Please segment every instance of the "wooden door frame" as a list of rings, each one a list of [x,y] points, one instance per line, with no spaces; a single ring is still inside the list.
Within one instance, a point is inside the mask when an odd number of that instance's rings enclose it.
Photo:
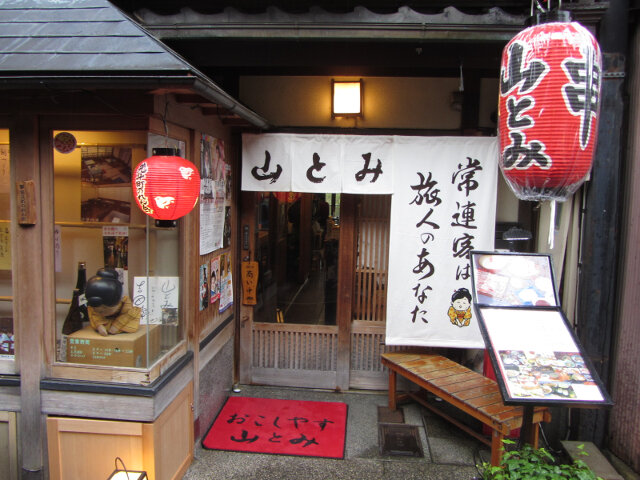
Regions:
[[[349,387],[351,348],[351,322],[356,240],[355,232],[357,196],[345,194],[341,197],[338,277],[337,288],[336,322],[338,335],[335,384],[333,388],[346,391]],[[237,324],[239,343],[235,356],[238,375],[236,382],[245,383],[253,383],[252,367],[253,363],[253,324],[254,314],[252,306],[240,305],[238,309],[239,320]],[[256,224],[257,217],[255,196],[257,192],[249,192],[243,191],[240,196],[239,221],[241,234],[239,238],[243,238],[242,233],[247,225],[249,230],[248,245],[241,244],[238,250],[240,261],[254,258],[257,242],[256,237],[257,233]],[[265,377],[260,377],[261,384],[265,382]],[[281,325],[273,328],[280,329]]]
[[[337,388],[341,390],[348,390],[350,381],[351,341],[352,301],[355,269],[356,243],[356,227],[357,195],[349,194],[342,194],[340,208],[340,230],[338,260],[339,259],[337,290],[336,323],[338,328]]]

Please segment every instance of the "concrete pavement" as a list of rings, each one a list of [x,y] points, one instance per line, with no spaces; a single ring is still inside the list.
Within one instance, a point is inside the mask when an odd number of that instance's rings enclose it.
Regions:
[[[405,424],[416,426],[419,434],[423,457],[400,455],[381,455],[379,445],[379,408],[387,405],[386,392],[352,391],[340,393],[329,391],[292,388],[256,386],[241,386],[241,392],[230,394],[255,397],[344,402],[348,405],[348,411],[345,456],[342,460],[293,456],[237,453],[202,449],[199,441],[195,449],[194,460],[183,479],[188,480],[275,480],[284,479],[327,480],[331,479],[358,480],[470,480],[478,474],[475,465],[490,458],[489,448],[415,403],[402,405]]]

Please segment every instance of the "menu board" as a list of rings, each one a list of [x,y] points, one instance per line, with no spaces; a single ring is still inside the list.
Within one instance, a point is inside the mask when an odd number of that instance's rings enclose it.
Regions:
[[[549,256],[536,254],[518,254],[479,252],[472,252],[476,303],[486,305],[519,306],[559,306],[555,290],[551,264]]]
[[[496,364],[496,373],[500,373],[503,382],[505,403],[509,400],[527,400],[546,403],[563,403],[586,402],[606,403],[608,400],[601,388],[600,383],[581,352],[576,340],[568,328],[561,311],[551,309],[510,309],[490,307],[478,307]]]
[[[590,405],[611,406],[612,402],[589,360],[583,352],[575,335],[559,305],[554,282],[550,255],[479,252],[472,252],[472,281],[474,297],[474,305],[479,323],[505,404],[521,405],[532,404],[560,404],[569,406]]]

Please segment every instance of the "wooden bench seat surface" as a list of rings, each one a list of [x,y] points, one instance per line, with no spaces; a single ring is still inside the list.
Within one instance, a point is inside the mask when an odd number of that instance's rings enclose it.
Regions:
[[[381,354],[383,365],[428,391],[438,396],[489,425],[505,433],[522,425],[523,408],[518,406],[508,406],[503,403],[497,382],[439,355],[400,353],[393,353]],[[544,421],[546,408],[541,407],[534,409],[534,422]]]

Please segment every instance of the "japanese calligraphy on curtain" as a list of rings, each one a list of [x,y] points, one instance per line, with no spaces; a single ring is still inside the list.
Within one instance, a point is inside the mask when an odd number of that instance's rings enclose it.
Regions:
[[[265,134],[243,136],[243,158],[242,189],[250,191],[289,191],[325,193],[392,194],[386,333],[386,344],[476,348],[484,345],[471,308],[471,282],[469,254],[471,250],[493,250],[497,183],[498,156],[497,139],[484,137],[431,137]]]
[[[471,305],[470,250],[493,250],[497,180],[497,139],[476,137],[412,138],[396,139],[394,165],[394,194],[392,198],[386,343],[400,345],[443,346],[465,348],[483,348],[484,344]]]

